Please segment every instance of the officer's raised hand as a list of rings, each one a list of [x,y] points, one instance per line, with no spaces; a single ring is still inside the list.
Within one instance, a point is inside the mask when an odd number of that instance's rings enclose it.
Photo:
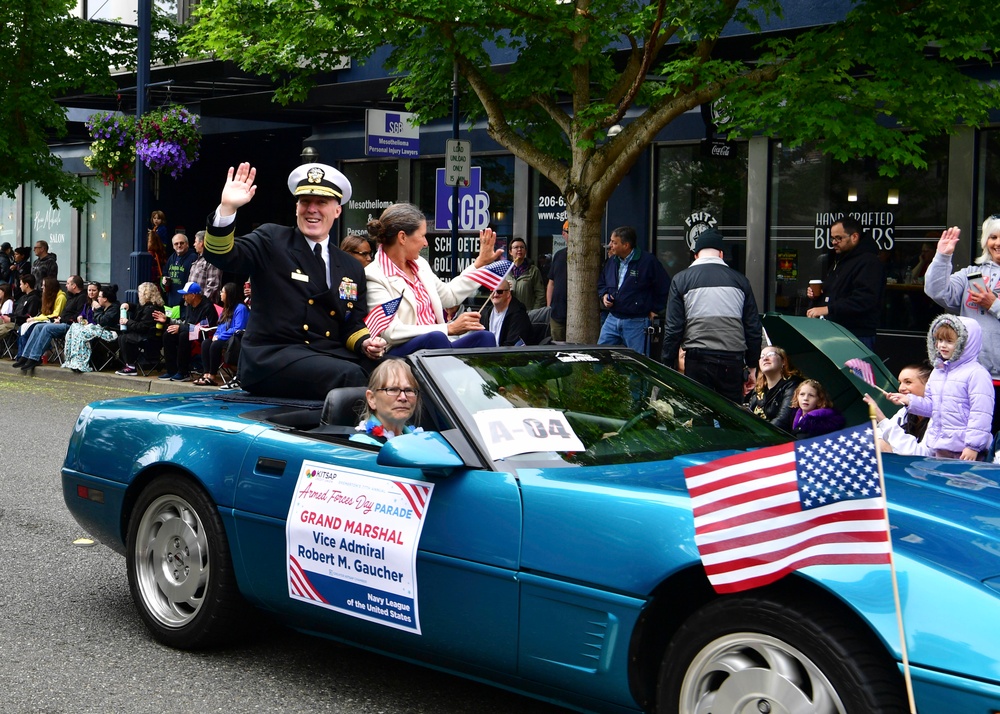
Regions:
[[[257,170],[247,162],[243,162],[235,170],[231,167],[229,168],[220,203],[219,212],[219,217],[233,215],[237,209],[249,203],[255,194],[257,187],[254,183]]]

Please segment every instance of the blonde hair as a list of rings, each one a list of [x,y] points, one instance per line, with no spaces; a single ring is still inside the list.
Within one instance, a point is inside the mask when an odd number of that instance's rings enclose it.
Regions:
[[[991,262],[992,258],[987,247],[988,238],[992,235],[1000,235],[1000,214],[993,214],[982,223],[981,244],[982,253],[974,262],[981,265]]]
[[[159,306],[163,306],[163,298],[156,284],[150,282],[146,282],[139,285],[138,289],[139,305],[150,304]]]
[[[367,389],[372,392],[386,387],[392,381],[402,378],[413,388],[418,390],[414,404],[414,417],[419,413],[420,399],[418,384],[408,363],[401,359],[395,358],[389,358],[382,361],[371,373]],[[364,407],[361,417],[362,421],[366,421],[374,414],[370,407],[366,396]]]
[[[803,387],[808,386],[813,388],[817,395],[817,408],[832,408],[833,404],[827,392],[819,382],[813,379],[805,379],[796,388],[793,402],[793,406],[797,408],[801,408],[798,402],[799,393]]]

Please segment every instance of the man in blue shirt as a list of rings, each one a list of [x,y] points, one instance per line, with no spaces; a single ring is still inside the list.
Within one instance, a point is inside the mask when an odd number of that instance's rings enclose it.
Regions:
[[[636,232],[630,225],[614,229],[609,242],[609,257],[604,266],[598,284],[598,292],[602,307],[610,311],[602,327],[598,345],[624,345],[641,354],[648,354],[647,330],[656,314],[665,308],[670,282],[670,277],[654,254],[641,251],[637,244]]]

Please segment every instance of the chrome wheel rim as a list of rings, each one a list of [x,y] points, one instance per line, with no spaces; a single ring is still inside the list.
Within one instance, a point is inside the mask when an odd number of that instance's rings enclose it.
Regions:
[[[158,498],[150,504],[143,514],[137,530],[135,545],[135,577],[139,592],[148,613],[165,627],[178,628],[190,623],[197,615],[203,603],[210,576],[209,550],[204,525],[195,510],[183,499],[175,495],[166,495]]]
[[[763,634],[743,632],[730,634],[713,640],[696,655],[685,674],[680,695],[680,711],[686,714],[847,714],[844,705],[832,684],[815,663],[800,651],[780,640]]]

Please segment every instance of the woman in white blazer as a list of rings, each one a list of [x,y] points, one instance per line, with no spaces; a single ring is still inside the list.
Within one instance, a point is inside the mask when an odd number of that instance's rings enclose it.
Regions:
[[[395,313],[381,336],[388,344],[388,351],[394,356],[403,356],[419,349],[489,347],[497,346],[493,334],[482,326],[478,312],[464,312],[450,322],[446,322],[444,309],[454,307],[475,293],[480,286],[468,274],[499,259],[504,251],[494,249],[497,234],[489,228],[480,231],[479,254],[474,263],[448,283],[440,281],[420,252],[426,245],[426,219],[418,207],[409,203],[397,203],[387,207],[380,217],[368,222],[369,239],[378,244],[375,259],[365,268],[369,311],[401,297]]]

